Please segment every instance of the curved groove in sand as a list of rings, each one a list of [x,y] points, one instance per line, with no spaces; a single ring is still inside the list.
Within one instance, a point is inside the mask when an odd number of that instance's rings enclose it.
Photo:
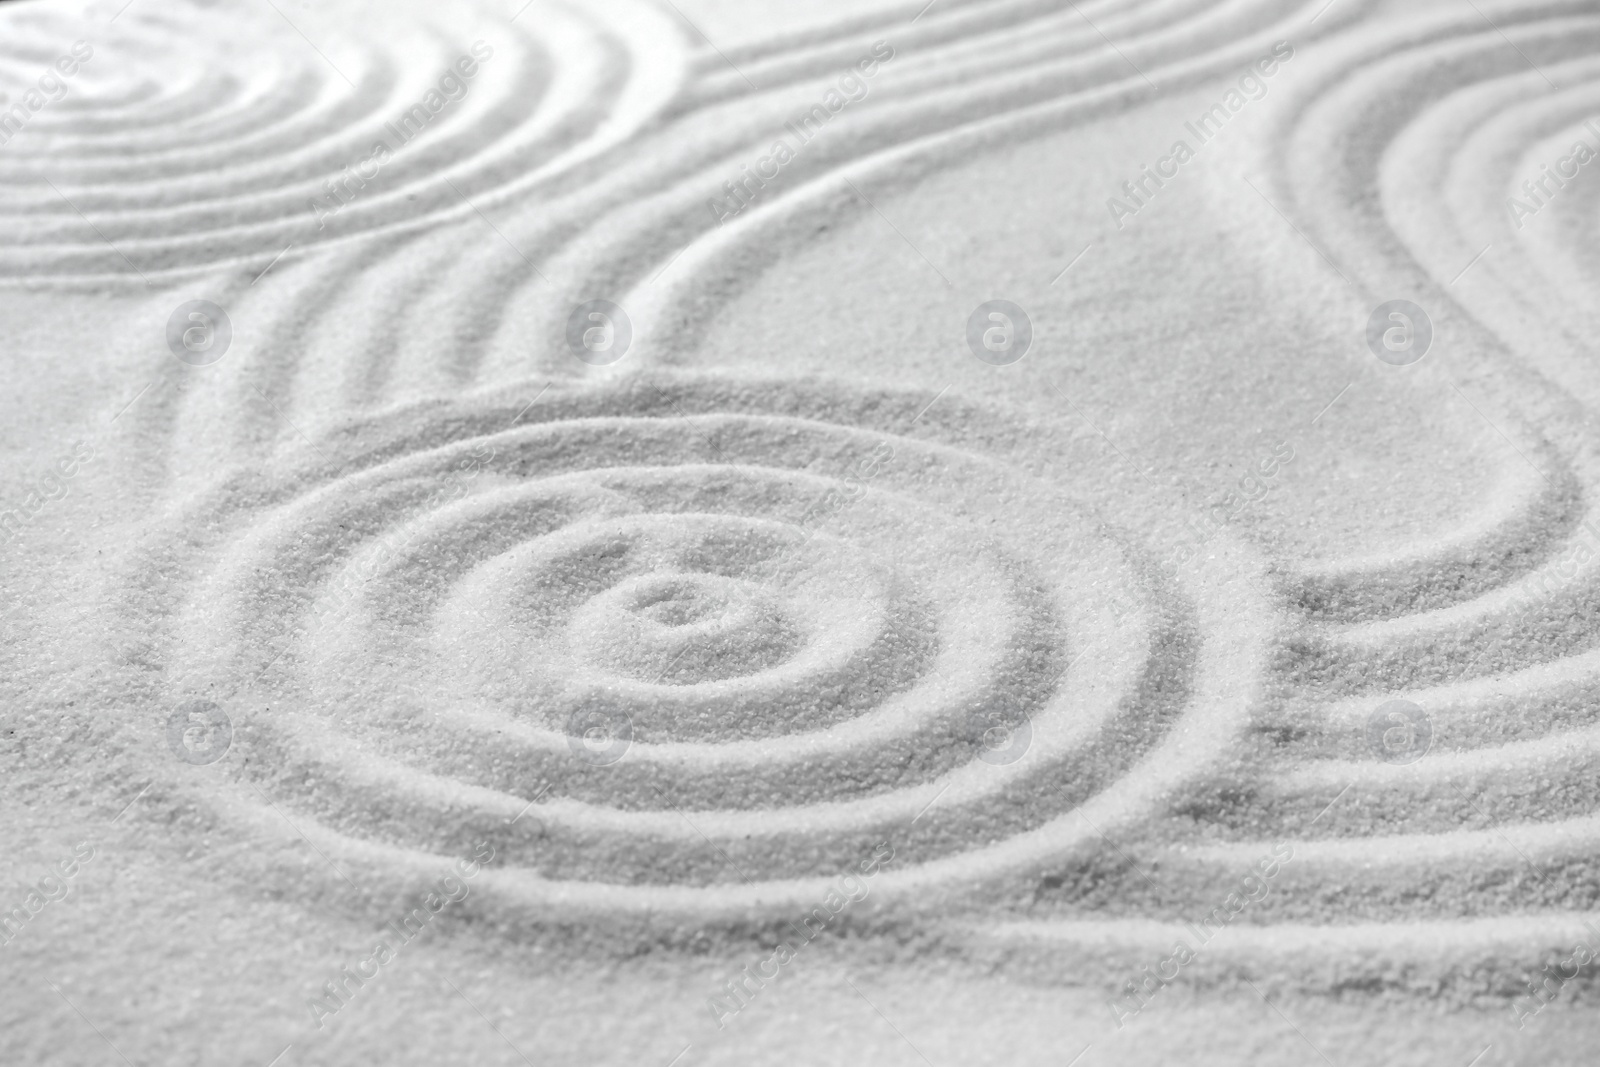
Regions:
[[[432,227],[443,219],[473,217],[477,202],[539,189],[615,148],[648,122],[676,92],[684,61],[678,26],[652,6],[620,0],[603,6],[552,6],[541,14],[537,31],[505,26],[463,89],[439,110],[426,108],[420,134],[396,135],[402,116],[425,99],[451,69],[472,43],[441,27],[410,27],[337,69],[270,21],[257,27],[242,75],[214,74],[215,62],[195,70],[174,43],[208,32],[209,13],[196,10],[179,26],[137,7],[99,44],[103,52],[133,53],[133,61],[116,66],[117,82],[99,88],[91,116],[78,109],[44,110],[0,157],[0,215],[9,236],[0,247],[0,277],[81,284],[93,279],[188,272],[227,263],[264,264],[293,244],[303,249],[364,236]],[[162,128],[153,135],[117,122],[123,99],[147,108],[154,95]],[[390,146],[389,161],[361,180],[379,140]],[[70,40],[70,22],[39,32],[46,41]],[[219,40],[241,31],[233,25],[211,31]]]
[[[1404,699],[1424,708],[1430,717],[1433,751],[1467,750],[1531,739],[1600,722],[1600,648],[1512,671],[1422,689],[1385,691],[1385,699]],[[1345,698],[1332,703],[1292,704],[1261,722],[1260,729],[1293,736],[1281,753],[1286,761],[1325,758],[1355,759],[1372,756],[1364,730],[1375,706],[1371,698]]]
[[[1398,967],[1450,981],[1462,965],[1507,978],[1578,923],[1599,889],[1590,866],[1600,828],[1600,791],[1594,784],[1600,737],[1593,715],[1600,609],[1598,513],[1600,444],[1587,419],[1600,393],[1582,353],[1596,258],[1586,246],[1596,194],[1578,179],[1525,224],[1526,246],[1504,205],[1520,179],[1577,136],[1579,114],[1594,102],[1600,20],[1585,3],[1544,3],[1392,20],[1325,40],[1255,152],[1269,198],[1345,278],[1314,265],[1330,290],[1351,282],[1369,305],[1402,296],[1429,309],[1446,375],[1506,444],[1506,490],[1453,534],[1390,555],[1283,567],[1279,590],[1301,617],[1280,634],[1269,698],[1254,710],[1260,758],[1171,803],[1174,818],[1116,856],[1086,852],[1063,866],[1030,905],[1073,917],[984,927],[975,935],[979,950],[1055,980],[1074,980],[1058,955],[1121,956],[1153,928],[1086,918],[1123,895],[1170,919],[1206,913],[1280,844],[1295,850],[1225,957],[1225,970],[1282,974],[1315,988],[1380,984]],[[1381,762],[1365,738],[1369,716],[1394,697],[1420,704],[1434,729],[1434,748],[1411,764]],[[1482,273],[1455,286],[1473,257],[1495,247]],[[1195,829],[1227,839],[1226,845],[1195,846]],[[1070,886],[1097,885],[1096,874],[1119,888],[1110,895]]]
[[[369,443],[346,475],[325,464],[311,477],[246,476],[200,506],[230,518],[196,557],[198,568],[166,644],[179,691],[229,689],[249,740],[234,802],[249,807],[262,795],[355,854],[450,856],[487,836],[514,868],[495,875],[504,892],[590,913],[719,915],[808,894],[817,867],[846,866],[884,840],[894,844],[901,905],[932,884],[967,896],[1009,885],[1083,835],[1150,815],[1150,803],[1224,754],[1237,737],[1265,634],[1217,633],[1216,597],[1170,587],[1116,532],[1064,497],[994,459],[905,433],[921,397],[635,380],[627,390],[584,390],[548,400],[516,427],[514,398],[409,411],[352,436]],[[750,663],[745,677],[705,677],[692,654],[701,610],[705,596],[767,606],[778,618],[828,601],[808,581],[854,599],[861,626],[810,633],[798,619],[777,663],[753,645],[722,646]],[[590,763],[566,711],[626,717],[632,742],[617,763]],[[795,732],[752,738],[738,692],[753,687],[791,701]],[[814,680],[829,662],[827,678],[907,672],[904,693],[865,690],[843,716]],[[1200,581],[1260,589],[1259,566],[1232,548]],[[878,642],[876,601],[929,634],[926,642]],[[947,530],[937,552],[909,550],[901,532],[939,521]],[[528,659],[518,640],[551,642],[536,676],[492,669]],[[637,650],[656,646],[684,675],[667,686]],[[459,498],[440,503],[437,486],[481,458]],[[896,578],[920,593],[922,624],[888,593]],[[837,648],[818,658],[805,643],[824,639],[869,653],[860,663]],[[970,524],[997,508],[1009,516],[1001,536]],[[434,692],[417,671],[442,663],[448,691]],[[791,563],[808,595],[784,602]],[[833,404],[860,420],[816,421]],[[809,538],[817,500],[833,502]],[[475,630],[457,605],[484,617]],[[779,549],[784,567],[762,566]]]
[[[734,73],[656,11],[632,31],[573,12],[501,51],[511,86],[475,103],[386,188],[342,211],[314,255],[278,268],[289,294],[237,293],[260,338],[228,389],[284,397],[281,408],[187,397],[130,416],[169,427],[174,474],[204,471],[214,442],[282,441],[277,463],[204,496],[199,534],[168,531],[159,552],[193,562],[181,616],[160,637],[173,698],[219,686],[238,700],[243,770],[207,798],[232,818],[263,826],[264,800],[295,812],[319,846],[380,878],[409,878],[489,836],[509,859],[469,906],[526,932],[570,924],[739,925],[815,901],[832,871],[890,840],[899,857],[864,912],[882,922],[1035,900],[1066,873],[1104,865],[1104,833],[1194,871],[1193,894],[1248,869],[1270,846],[1243,840],[1172,861],[1164,843],[1196,831],[1232,839],[1280,830],[1305,850],[1271,915],[1314,914],[1327,886],[1361,882],[1386,917],[1445,883],[1485,913],[1508,907],[1475,873],[1592,846],[1596,727],[1578,714],[1595,668],[1598,563],[1571,560],[1595,522],[1600,470],[1576,400],[1588,382],[1574,352],[1529,368],[1506,306],[1449,295],[1462,248],[1404,216],[1427,195],[1399,178],[1466,118],[1462,156],[1499,162],[1428,170],[1452,209],[1513,171],[1566,128],[1587,89],[1570,88],[1524,146],[1505,115],[1517,48],[1462,14],[1339,35],[1360,6],[1344,3],[1316,30],[1328,53],[1263,149],[1278,202],[1372,295],[1425,294],[1492,423],[1538,464],[1457,532],[1416,550],[1302,566],[1273,595],[1260,562],[1226,537],[1192,575],[1163,578],[1116,527],[990,456],[907,427],[923,399],[793,385],[622,379],[574,365],[560,329],[576,300],[611,293],[635,314],[639,363],[674,364],[751,278],[837,220],[981,149],[1039,136],[1202,83],[1316,13],[1323,3],[1160,1],[1129,6],[1083,5],[1127,59],[1070,13],[1033,3],[951,5],[906,36],[904,65],[768,199],[719,227],[705,199],[887,24],[874,18],[733,50]],[[122,250],[109,249],[48,192],[29,157],[0,159],[0,218],[32,219],[0,248],[0,275],[69,283],[128,277],[122,253],[153,271],[262,264],[307,226],[284,212],[363,139],[356,131],[419,93],[390,54],[367,55],[350,95],[297,51],[252,76],[133,77],[108,99],[52,114],[71,176],[59,186]],[[1536,707],[1546,720],[1511,738],[1486,729],[1404,768],[1368,760],[1345,741],[1364,707],[1396,694],[1437,708],[1441,726]],[[732,598],[759,639],[737,647],[745,674],[650,677],[684,647],[650,611],[697,615]],[[1600,24],[1576,3],[1492,11],[1513,43],[1583,76]],[[1238,767],[1264,688],[1316,718],[1308,744]],[[985,763],[962,716],[995,701],[1026,713],[1035,746],[1016,764]],[[597,709],[634,718],[632,748],[616,765],[576,762],[565,712]],[[883,441],[894,455],[824,535],[803,536],[804,509],[845,492],[847,475]],[[786,545],[855,579],[848,591],[810,575],[752,583],[762,553]],[[1536,239],[1585,281],[1595,265],[1553,225],[1593,203],[1575,192]],[[942,550],[968,562],[940,573],[893,536],[947,520]],[[181,134],[139,143],[119,119],[151,103]],[[428,70],[454,53],[453,37],[427,33],[408,47]],[[535,701],[504,685],[529,660],[552,665]],[[557,578],[576,588],[559,611],[521,595]],[[758,696],[782,705],[782,722],[753,729],[740,718]],[[424,318],[460,342],[444,355],[409,338]],[[1007,518],[1005,536],[986,540],[967,518],[986,505]],[[311,625],[312,608],[340,588],[336,633]],[[343,462],[306,465],[305,431]],[[677,511],[650,494],[669,483],[697,501]],[[558,383],[525,425],[514,425],[547,377]],[[1580,322],[1553,311],[1549,336],[1580,337]],[[470,469],[472,486],[444,505],[434,495]],[[443,665],[451,691],[429,690],[422,664]],[[221,146],[210,135],[243,120],[254,132]],[[1109,923],[1098,936],[1123,945],[1136,936]],[[798,608],[831,604],[831,629]],[[462,283],[442,296],[426,280],[446,274]],[[1347,785],[1352,808],[1319,813]],[[523,817],[544,787],[557,797]]]

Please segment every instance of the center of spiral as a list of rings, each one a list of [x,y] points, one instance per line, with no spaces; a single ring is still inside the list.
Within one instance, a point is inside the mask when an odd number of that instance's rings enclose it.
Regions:
[[[940,648],[931,602],[874,552],[830,532],[804,531],[765,512],[795,513],[817,498],[808,482],[803,496],[775,476],[741,471],[711,475],[697,469],[686,473],[607,473],[604,486],[508,487],[478,506],[497,520],[474,525],[496,533],[468,574],[453,585],[430,629],[455,691],[510,708],[582,747],[590,742],[573,716],[598,715],[629,723],[634,741],[648,743],[769,738],[814,730],[873,714],[924,677]],[[627,512],[648,505],[675,509]]]
[[[578,652],[603,671],[650,684],[690,685],[756,674],[787,661],[804,643],[804,636],[777,599],[753,582],[692,570],[635,575],[593,598],[575,613],[571,634]]]
[[[703,584],[681,579],[668,579],[659,588],[642,591],[631,609],[639,616],[665,627],[679,627],[705,621],[727,611],[729,606],[728,598],[720,591],[711,589]]]

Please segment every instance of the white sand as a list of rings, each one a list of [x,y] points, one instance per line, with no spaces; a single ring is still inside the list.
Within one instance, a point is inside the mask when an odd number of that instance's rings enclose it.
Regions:
[[[1589,1063],[1600,918],[1596,606],[1600,599],[1593,225],[1600,184],[1596,103],[1600,18],[1583,5],[1153,0],[1132,3],[738,4],[175,4],[0,4],[0,325],[12,355],[0,422],[4,724],[1,1060],[8,1063],[1301,1063]],[[1375,307],[1399,299],[1424,308],[1433,337],[1420,362],[1381,361],[1365,337]],[[1033,340],[1019,360],[968,347],[969,316],[993,299],[1023,308]]]

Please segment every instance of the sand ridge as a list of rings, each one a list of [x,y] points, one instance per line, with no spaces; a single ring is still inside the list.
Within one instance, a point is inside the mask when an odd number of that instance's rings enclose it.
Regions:
[[[118,663],[161,710],[203,701],[228,710],[232,745],[214,766],[174,766],[163,733],[128,726],[127,792],[148,780],[256,844],[240,875],[312,900],[359,881],[358,914],[381,913],[485,840],[497,854],[457,912],[509,942],[577,953],[764,943],[885,842],[895,856],[839,924],[880,948],[906,945],[1053,983],[1115,984],[1285,842],[1293,856],[1209,952],[1226,977],[1270,974],[1299,989],[1440,989],[1506,996],[1595,909],[1595,636],[1600,546],[1592,360],[1592,170],[1577,171],[1530,216],[1508,210],[1505,196],[1587,134],[1600,22],[1582,3],[1506,4],[1401,15],[1375,4],[1157,0],[1120,4],[954,3],[917,19],[879,12],[716,51],[664,9],[637,2],[547,7],[525,21],[470,3],[454,21],[410,11],[382,41],[355,35],[322,59],[269,12],[137,5],[105,29],[68,92],[35,112],[0,153],[0,278],[9,293],[209,293],[236,325],[224,371],[130,408],[128,470],[157,471],[159,504],[110,555]],[[1454,390],[1508,451],[1493,483],[1447,533],[1362,552],[1302,553],[1232,517],[1188,555],[1172,552],[1200,503],[1138,487],[1120,508],[1071,468],[1072,430],[924,384],[860,384],[847,352],[827,379],[791,375],[765,352],[736,368],[702,365],[709,334],[773,270],[980,155],[1062,135],[1225,84],[1282,41],[1294,55],[1237,131],[1292,255],[1262,288],[1364,312],[1399,293],[1429,309],[1436,357],[1407,382]],[[734,212],[727,186],[867,54],[883,65]],[[9,63],[34,76],[77,31],[63,7],[19,5]],[[619,358],[583,358],[570,343],[573,307],[600,300],[624,313],[599,332]],[[237,64],[181,63],[174,40],[234,40]]]

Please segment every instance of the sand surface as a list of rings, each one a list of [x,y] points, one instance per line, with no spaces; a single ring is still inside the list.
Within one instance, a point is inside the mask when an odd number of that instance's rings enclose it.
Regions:
[[[23,1064],[704,1064],[1592,1064],[1600,916],[1600,374],[1594,360],[1600,160],[1600,14],[1592,4],[1241,0],[740,4],[724,0],[332,3],[6,0],[0,11],[0,612],[0,1061]]]

